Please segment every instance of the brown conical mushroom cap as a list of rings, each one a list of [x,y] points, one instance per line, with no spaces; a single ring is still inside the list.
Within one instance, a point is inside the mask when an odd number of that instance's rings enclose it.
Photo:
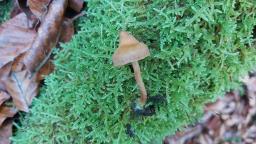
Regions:
[[[138,40],[128,33],[121,31],[120,34],[119,46],[118,48],[113,55],[113,60],[114,66],[120,66],[133,62],[141,60],[150,55],[148,48],[144,43],[138,41]]]

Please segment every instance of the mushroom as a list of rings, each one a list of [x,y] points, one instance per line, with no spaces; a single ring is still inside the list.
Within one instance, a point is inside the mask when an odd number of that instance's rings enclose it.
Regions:
[[[114,66],[121,66],[125,65],[129,63],[132,63],[133,70],[134,70],[135,79],[140,90],[141,95],[140,98],[140,102],[141,106],[144,106],[147,100],[147,93],[141,76],[140,67],[138,61],[141,60],[150,55],[148,48],[144,43],[140,42],[135,38],[127,32],[123,31],[120,32],[119,46],[118,48],[113,55],[113,62]]]

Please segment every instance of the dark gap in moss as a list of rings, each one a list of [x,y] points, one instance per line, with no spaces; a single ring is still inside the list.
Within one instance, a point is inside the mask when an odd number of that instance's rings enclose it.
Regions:
[[[215,33],[216,35],[220,33],[219,32],[221,31],[221,26],[222,25],[218,24],[216,25],[215,26]]]
[[[132,73],[134,73],[134,71],[132,65],[129,65],[129,68]]]
[[[120,104],[124,101],[124,97],[122,96],[118,96],[118,98],[117,99],[119,104]]]
[[[68,6],[65,12],[65,17],[70,18],[72,18],[79,14],[81,12],[76,12],[76,11],[69,7]],[[83,6],[81,11],[87,11],[88,10],[87,6],[87,2],[85,2],[84,1]]]
[[[65,17],[70,18],[70,19],[74,17],[79,13],[77,12],[71,8],[69,6],[66,10],[65,15]]]
[[[22,121],[21,120],[25,118],[22,118],[26,115],[29,115],[23,112],[19,112],[12,118],[13,122],[14,123],[19,126],[22,126]],[[14,126],[13,127],[12,131],[14,135],[15,135],[18,130],[18,127]]]
[[[133,102],[131,106],[133,114],[132,115],[134,114],[135,117],[146,116],[152,116],[156,114],[156,109],[160,107],[161,106],[165,105],[167,102],[166,97],[164,96],[159,95],[155,96],[149,96],[147,102],[144,107],[140,107],[136,102]]]
[[[255,25],[252,32],[253,39],[256,39],[256,25]]]
[[[135,136],[135,132],[131,125],[132,124],[126,124],[125,128],[126,126],[126,131],[125,129],[126,134],[130,137],[134,137]]]
[[[148,98],[148,103],[159,104],[163,104],[167,102],[166,97],[164,96],[158,95],[156,96],[152,96]]]
[[[202,133],[208,134],[208,130],[209,131],[207,127],[203,127],[202,129]],[[193,125],[196,126],[196,125],[197,124]]]
[[[256,72],[251,72],[253,71],[249,72],[249,77],[251,78],[252,77],[256,77]]]
[[[234,6],[234,10],[237,11],[240,9],[241,5],[239,1],[237,0],[236,0]]]

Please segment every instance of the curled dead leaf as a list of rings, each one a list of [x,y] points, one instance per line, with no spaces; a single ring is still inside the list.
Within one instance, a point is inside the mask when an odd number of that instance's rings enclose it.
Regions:
[[[28,0],[27,2],[29,7],[33,14],[37,16],[39,18],[43,16],[47,13],[48,7],[48,6],[52,0]]]
[[[60,30],[64,17],[65,8],[67,7],[67,0],[54,0],[49,7],[47,15],[46,15],[42,21],[40,28],[38,30],[38,34],[33,43],[30,50],[25,54],[23,60],[22,60],[27,69],[28,69],[30,73],[34,73],[36,69],[37,69],[43,65],[48,59],[51,53],[52,49],[56,44],[59,39],[60,31]]]
[[[39,71],[37,74],[37,76],[36,80],[39,81],[43,80],[45,77],[46,76],[50,74],[54,69],[54,64],[50,61],[48,61]]]
[[[18,111],[17,109],[13,107],[10,107],[3,105],[0,107],[0,127],[6,119],[9,118],[13,117]]]
[[[0,127],[0,144],[4,143],[5,144],[10,143],[9,138],[12,134],[12,123],[9,123],[8,118],[14,116],[18,110],[28,112],[33,98],[37,95],[39,82],[48,74],[53,70],[54,66],[49,59],[53,48],[60,39],[65,42],[69,41],[74,33],[73,21],[84,13],[79,13],[83,7],[83,0],[69,0],[69,7],[70,7],[77,12],[70,20],[63,22],[65,10],[67,15],[68,11],[66,9],[68,2],[68,0],[16,0],[11,15],[12,19],[0,26]],[[36,30],[31,30],[32,28]]]
[[[32,30],[29,30],[27,26],[27,20],[28,20],[24,13],[21,13],[5,23],[0,26],[0,68],[1,68],[8,63],[12,61],[18,56],[28,50],[36,35],[36,32]]]
[[[12,131],[13,121],[10,119],[6,120],[0,127],[0,144],[9,144],[11,143],[10,138],[12,135]]]
[[[2,103],[4,102],[10,98],[10,95],[5,92],[0,90],[0,105],[4,104]]]
[[[76,12],[80,12],[82,10],[84,3],[84,1],[82,0],[69,0],[69,7],[76,11]]]
[[[60,37],[60,41],[63,42],[67,42],[71,40],[72,36],[73,36],[75,31],[74,30],[74,26],[72,20],[70,20],[66,18],[63,23],[62,26]]]
[[[35,77],[30,78],[32,77],[31,76],[27,70],[24,70],[20,72],[12,72],[11,76],[4,82],[7,91],[11,96],[15,105],[19,110],[27,112],[29,111],[29,106],[31,103],[33,98],[37,95],[38,91],[38,82],[36,82]]]
[[[3,82],[8,78],[11,71],[11,67],[12,63],[9,63],[5,65],[1,68],[0,69],[0,90],[5,90],[5,86],[4,86]]]

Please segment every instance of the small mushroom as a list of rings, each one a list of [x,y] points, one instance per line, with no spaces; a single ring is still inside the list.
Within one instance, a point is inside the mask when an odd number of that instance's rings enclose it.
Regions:
[[[138,61],[141,60],[150,55],[149,51],[147,47],[144,43],[140,42],[135,38],[127,32],[123,31],[120,32],[119,46],[118,48],[113,55],[113,60],[114,66],[121,66],[125,65],[129,63],[132,63],[132,66],[134,70],[135,79],[140,90],[141,95],[140,98],[140,105],[143,106],[144,106],[147,100],[147,93],[141,76],[140,67]]]

